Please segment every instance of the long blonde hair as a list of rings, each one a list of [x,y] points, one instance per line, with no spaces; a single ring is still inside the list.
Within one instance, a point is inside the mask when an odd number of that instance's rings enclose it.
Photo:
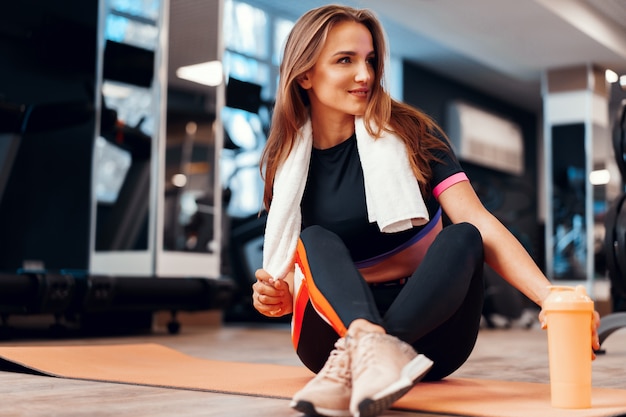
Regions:
[[[364,116],[366,129],[372,137],[379,137],[382,129],[395,132],[406,144],[414,174],[424,191],[431,174],[428,161],[432,158],[428,149],[445,147],[435,135],[446,136],[431,118],[414,108],[392,99],[383,86],[384,63],[387,53],[385,36],[381,23],[370,10],[337,5],[327,5],[309,11],[298,19],[287,38],[279,75],[279,83],[273,113],[270,133],[261,158],[261,173],[265,181],[264,192],[264,205],[268,210],[272,199],[274,179],[277,169],[287,157],[293,146],[299,130],[309,118],[308,96],[298,83],[297,79],[311,69],[317,61],[331,29],[340,22],[353,21],[364,25],[371,32],[376,60],[374,67],[374,80],[369,101]]]

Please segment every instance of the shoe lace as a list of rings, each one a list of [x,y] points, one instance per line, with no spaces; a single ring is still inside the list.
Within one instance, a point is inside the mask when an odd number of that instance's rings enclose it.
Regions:
[[[346,347],[344,339],[339,339],[335,345],[335,349],[330,354],[324,366],[320,372],[321,377],[330,379],[342,383],[346,383],[349,387],[351,384],[350,361],[350,357]]]
[[[359,344],[358,348],[359,352],[358,359],[358,369],[361,371],[373,365],[377,362],[378,356],[376,355],[376,351],[375,346],[377,339],[376,335],[373,335],[369,337],[364,337],[359,340]]]
[[[394,337],[388,335],[378,334],[369,334],[358,339],[358,346],[355,346],[352,357],[352,378],[358,378],[362,372],[373,367],[382,366],[386,366],[391,362],[401,362],[405,361],[407,363],[417,355],[411,346]],[[381,356],[381,349],[386,353]]]

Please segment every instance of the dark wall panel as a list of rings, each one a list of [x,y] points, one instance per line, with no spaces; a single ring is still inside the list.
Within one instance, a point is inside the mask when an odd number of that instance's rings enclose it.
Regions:
[[[50,269],[73,268],[86,268],[88,264],[92,153],[95,128],[94,96],[96,75],[97,25],[98,0],[66,0],[59,2],[43,0],[0,1],[0,102],[4,108],[19,109],[18,115],[12,114],[19,122],[10,125],[13,134],[19,138],[17,151],[0,200],[0,270],[11,270],[22,267],[25,261],[39,261]]]

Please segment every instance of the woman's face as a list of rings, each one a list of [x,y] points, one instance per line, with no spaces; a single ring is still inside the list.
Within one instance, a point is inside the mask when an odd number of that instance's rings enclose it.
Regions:
[[[323,117],[338,114],[342,117],[346,114],[360,116],[364,114],[369,99],[374,78],[375,56],[372,37],[368,29],[362,24],[349,21],[339,23],[331,29],[317,62],[298,82],[307,92],[310,100],[311,112]]]

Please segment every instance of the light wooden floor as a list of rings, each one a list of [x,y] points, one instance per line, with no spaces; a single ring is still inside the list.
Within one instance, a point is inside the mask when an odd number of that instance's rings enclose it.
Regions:
[[[25,416],[58,417],[89,416],[175,417],[208,416],[251,416],[294,417],[301,415],[288,407],[288,401],[282,400],[179,390],[71,380],[2,371],[0,375],[0,417]],[[179,335],[170,335],[161,327],[149,335],[80,339],[48,340],[9,340],[0,342],[1,345],[34,345],[134,343],[153,342],[169,346],[187,354],[203,358],[299,365],[298,360],[291,346],[288,325],[237,324],[218,326],[184,326]],[[514,328],[498,330],[485,329],[481,331],[476,348],[468,362],[452,376],[549,383],[546,332],[536,328],[526,329]],[[593,363],[593,386],[626,389],[626,329],[621,329],[608,337],[603,346],[608,351]],[[390,411],[384,416],[428,416],[424,414]]]

